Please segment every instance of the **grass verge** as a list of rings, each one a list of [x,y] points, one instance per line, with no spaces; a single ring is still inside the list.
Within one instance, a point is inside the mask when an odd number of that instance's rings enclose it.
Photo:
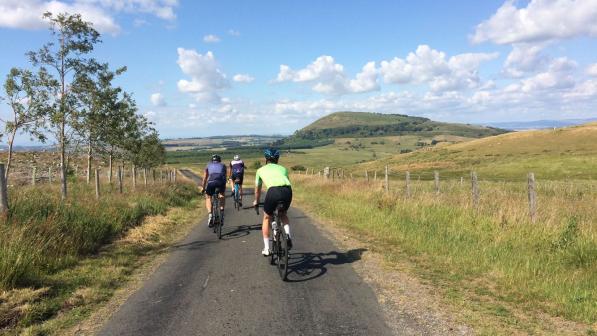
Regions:
[[[117,289],[125,285],[137,270],[162,252],[173,241],[179,238],[199,215],[197,208],[197,189],[185,184],[175,185],[162,185],[123,195],[107,195],[97,204],[84,188],[73,188],[71,201],[60,203],[57,199],[37,197],[40,193],[23,190],[21,194],[13,194],[11,213],[5,223],[0,224],[4,234],[0,236],[0,274],[3,280],[0,295],[0,334],[59,335],[86,318],[109,299]],[[50,188],[45,195],[56,193]]]
[[[546,196],[541,202],[556,207],[558,198],[564,206],[549,212],[536,223],[531,223],[516,211],[500,211],[500,203],[507,207],[512,196],[495,186],[493,191],[485,189],[492,197],[484,202],[478,212],[474,211],[464,203],[452,202],[435,194],[431,186],[428,192],[419,191],[407,199],[395,194],[387,195],[377,192],[365,183],[334,184],[310,177],[296,176],[294,187],[296,200],[320,218],[330,221],[350,230],[374,251],[381,253],[389,264],[407,261],[415,266],[416,275],[437,288],[448,303],[456,307],[462,319],[480,334],[511,333],[591,334],[595,332],[597,319],[597,233],[594,226],[595,215],[593,209],[595,194],[577,196],[572,205],[561,198],[562,194],[554,193],[554,204]]]

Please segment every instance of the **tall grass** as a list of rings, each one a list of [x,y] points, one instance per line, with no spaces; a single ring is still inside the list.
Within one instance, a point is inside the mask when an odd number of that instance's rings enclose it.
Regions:
[[[481,182],[481,201],[477,209],[472,209],[469,183],[457,181],[442,181],[440,194],[436,195],[432,181],[412,181],[410,198],[406,198],[404,183],[395,181],[390,184],[390,194],[383,194],[380,182],[348,182],[334,183],[315,177],[296,176],[295,196],[319,215],[337,222],[374,241],[390,259],[406,255],[428,279],[448,284],[451,288],[464,293],[481,293],[492,300],[533,312],[537,311],[588,324],[597,322],[597,201],[597,189],[594,182],[538,182],[538,217],[534,223],[529,220],[525,183]],[[514,319],[513,313],[507,317]]]
[[[156,186],[121,195],[107,193],[97,202],[92,190],[83,184],[74,184],[69,199],[62,203],[56,186],[25,187],[12,190],[10,197],[11,208],[8,216],[0,221],[0,289],[6,289],[28,285],[43,285],[44,275],[61,269],[77,261],[80,256],[95,253],[102,246],[132,227],[140,223],[145,216],[162,213],[170,207],[184,205],[197,195],[197,189],[185,184]]]

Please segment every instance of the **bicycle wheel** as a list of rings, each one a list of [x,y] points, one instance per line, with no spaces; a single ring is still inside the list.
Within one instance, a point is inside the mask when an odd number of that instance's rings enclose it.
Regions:
[[[277,252],[278,250],[277,241],[280,240],[276,238],[273,233],[273,229],[271,227],[270,230],[270,240],[272,243],[272,248],[270,252],[270,263],[271,265],[275,265],[276,263]]]
[[[277,267],[279,272],[280,278],[284,281],[286,280],[288,271],[288,245],[287,236],[283,229],[278,233],[279,242],[278,243],[279,246],[277,256]]]
[[[222,231],[223,221],[222,212],[220,208],[218,206],[218,213],[219,219],[217,227],[217,231],[218,239],[221,239],[222,237]]]
[[[219,211],[219,206],[218,202],[217,197],[212,196],[212,228],[214,233],[216,233],[217,227],[219,220],[219,216],[218,209]]]

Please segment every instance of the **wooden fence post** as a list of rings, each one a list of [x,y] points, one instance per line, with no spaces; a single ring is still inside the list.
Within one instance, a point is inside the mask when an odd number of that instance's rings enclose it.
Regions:
[[[388,167],[386,164],[385,169],[385,182],[384,180],[385,186],[385,191],[386,193],[389,192],[389,182],[388,171]]]
[[[434,183],[436,195],[440,193],[440,186],[439,173],[438,171],[434,171]]]
[[[147,186],[147,168],[143,168],[143,174],[144,186]]]
[[[118,166],[118,174],[117,178],[118,178],[119,189],[119,193],[123,193],[123,177],[122,166]]]
[[[528,194],[529,208],[529,212],[530,218],[532,222],[535,222],[536,218],[537,204],[537,197],[535,185],[535,178],[534,173],[530,172],[529,174],[528,172]]]
[[[374,171],[374,181],[377,181],[377,171]]]
[[[49,167],[48,168],[48,183],[51,184],[52,182],[52,170],[51,166]]]
[[[4,164],[0,164],[0,211],[2,215],[6,215],[9,209],[8,202],[7,186],[6,181],[5,170],[5,166]]]
[[[34,187],[36,184],[36,169],[37,171],[36,167],[33,167],[32,172],[32,178],[31,183]]]
[[[156,180],[156,174],[155,169],[152,169],[152,184],[155,184]]]
[[[461,175],[460,182],[460,186],[464,185],[463,184],[463,178]]]
[[[132,182],[133,188],[136,188],[136,182],[137,174],[136,167],[134,164],[132,167]]]
[[[173,182],[176,183],[177,181],[177,171],[175,168],[173,171]]]
[[[472,195],[472,200],[473,206],[476,210],[479,204],[479,192],[478,181],[476,172],[472,171],[471,174]]]
[[[95,171],[95,189],[96,199],[99,199],[100,197],[100,179],[99,172],[98,168],[95,168],[94,173]]]
[[[369,177],[367,169],[365,172],[365,177],[367,182],[369,182]]]
[[[411,194],[410,185],[410,172],[408,171],[407,170],[405,178],[406,190],[406,197],[409,198],[410,198]]]

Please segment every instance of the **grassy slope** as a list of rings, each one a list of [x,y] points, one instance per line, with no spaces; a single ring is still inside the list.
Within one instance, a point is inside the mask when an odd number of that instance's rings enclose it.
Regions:
[[[388,164],[393,172],[409,171],[419,173],[424,177],[430,177],[433,170],[439,170],[443,176],[462,176],[475,169],[479,175],[488,178],[499,178],[519,180],[525,178],[527,172],[532,171],[540,179],[597,179],[597,122],[587,125],[551,130],[530,131],[505,134],[462,143],[421,150],[410,153],[397,155],[374,162],[365,163],[355,168],[361,173],[366,170],[380,170]]]
[[[387,196],[374,190],[382,190],[376,183],[324,182],[320,178],[294,176],[294,188],[297,202],[319,217],[349,229],[371,249],[385,255],[390,265],[406,261],[416,265],[416,275],[425,279],[444,296],[445,300],[457,307],[462,319],[473,326],[479,334],[523,333],[548,334],[585,334],[597,320],[597,233],[593,224],[597,219],[594,208],[597,197],[592,188],[581,182],[572,186],[565,183],[542,185],[539,191],[541,206],[537,223],[530,223],[527,214],[524,185],[485,182],[481,188],[492,197],[483,197],[478,212],[470,209],[468,188],[457,183],[443,183],[441,195],[435,195],[432,181],[413,181],[411,198],[404,198],[400,192]]]

